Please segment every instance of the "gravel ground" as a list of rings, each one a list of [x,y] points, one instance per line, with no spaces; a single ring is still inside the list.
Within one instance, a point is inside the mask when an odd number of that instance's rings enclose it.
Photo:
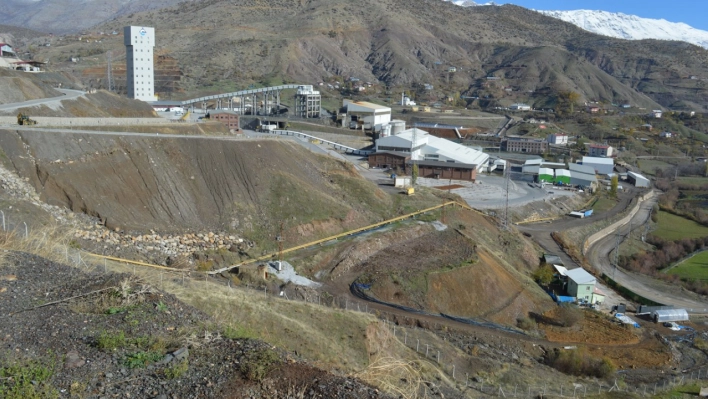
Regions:
[[[174,297],[147,286],[132,276],[119,274],[89,273],[27,254],[9,253],[7,263],[0,267],[0,375],[15,378],[0,378],[0,397],[27,397],[27,393],[12,396],[7,392],[16,387],[55,393],[58,397],[107,398],[285,398],[301,391],[309,398],[383,398],[387,396],[355,379],[335,375],[314,368],[260,341],[237,338],[236,333],[228,334],[201,312],[178,301]],[[16,370],[49,370],[48,377],[23,379]]]

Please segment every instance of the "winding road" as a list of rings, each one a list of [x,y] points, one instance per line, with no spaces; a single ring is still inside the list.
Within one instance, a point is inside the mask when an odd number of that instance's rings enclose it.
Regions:
[[[40,99],[34,100],[30,100],[22,102],[5,104],[0,104],[0,111],[12,111],[20,108],[41,105],[50,105],[53,103],[59,103],[62,101],[75,99],[84,95],[86,93],[78,90],[66,89],[56,89],[64,94],[62,96]]]
[[[630,222],[617,226],[614,232],[602,238],[588,248],[585,255],[589,262],[599,271],[614,279],[617,283],[646,298],[656,302],[681,308],[686,308],[690,313],[699,314],[708,314],[708,298],[703,297],[677,286],[666,283],[641,274],[635,273],[619,268],[615,268],[610,260],[610,255],[616,246],[616,233],[621,234],[622,242],[626,238],[628,230],[631,224],[632,231],[643,229],[657,200],[655,196],[642,201],[639,209]],[[537,243],[546,251],[559,255],[566,266],[573,265],[580,266],[568,256],[553,239],[550,235],[553,231],[562,231],[567,229],[597,222],[597,217],[606,218],[612,217],[630,207],[632,197],[637,196],[636,192],[627,192],[620,197],[620,202],[611,210],[604,214],[584,219],[562,219],[552,223],[517,226],[520,231],[530,234]]]

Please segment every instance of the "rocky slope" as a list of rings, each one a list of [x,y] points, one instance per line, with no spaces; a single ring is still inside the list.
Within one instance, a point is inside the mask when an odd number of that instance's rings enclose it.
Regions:
[[[381,81],[390,86],[403,85],[409,88],[426,83],[433,83],[441,96],[450,90],[504,97],[503,87],[511,87],[514,100],[544,103],[559,91],[576,91],[584,98],[618,103],[629,102],[640,107],[675,106],[704,108],[707,93],[688,76],[708,76],[708,52],[690,45],[656,41],[631,42],[594,35],[565,22],[517,6],[460,7],[449,2],[424,0],[368,0],[354,5],[343,0],[325,1],[274,0],[264,4],[254,0],[237,3],[219,0],[201,0],[163,9],[122,16],[97,26],[96,31],[110,32],[126,25],[148,25],[157,27],[157,56],[176,60],[181,77],[171,92],[204,90],[217,91],[224,87],[246,88],[250,83],[271,84],[284,81],[306,83],[354,77],[367,81]],[[39,48],[38,56],[58,60],[65,59],[60,54],[90,52],[100,61],[107,50],[114,50],[114,56],[124,53],[122,37],[109,35],[100,37],[101,43],[84,43],[68,40]],[[447,85],[447,66],[458,68]],[[501,78],[501,82],[489,84],[485,77],[493,75]],[[67,65],[66,69],[81,69],[89,66]],[[62,60],[55,67],[62,68]]]

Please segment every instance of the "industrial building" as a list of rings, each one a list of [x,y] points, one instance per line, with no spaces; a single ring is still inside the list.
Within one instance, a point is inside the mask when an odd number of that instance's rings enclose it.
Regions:
[[[321,114],[321,95],[319,91],[313,90],[312,86],[306,85],[302,86],[299,86],[296,92],[295,99],[295,115],[304,118],[319,118]]]
[[[150,27],[126,26],[124,29],[124,43],[126,47],[126,85],[128,98],[136,99],[148,102],[152,102],[157,100],[154,90],[154,67],[153,48],[155,45],[155,29]]]
[[[412,128],[394,135],[379,138],[376,142],[375,152],[369,155],[369,167],[384,167],[393,168],[398,167],[408,172],[410,165],[417,163],[420,177],[443,178],[474,181],[478,171],[487,166],[489,159],[488,155],[480,151],[431,135],[427,132],[416,128]]]
[[[16,54],[14,50],[9,44],[5,43],[0,43],[0,57],[16,57]]]
[[[548,150],[548,142],[542,139],[515,137],[510,137],[500,143],[502,151],[535,154],[542,154]]]
[[[230,131],[234,132],[239,130],[239,115],[237,112],[224,110],[219,110],[215,111],[211,111],[209,116],[211,120],[219,121],[229,128]]]
[[[582,160],[582,165],[589,166],[595,170],[597,174],[606,175],[611,174],[614,170],[614,160],[611,158],[604,158],[596,157],[584,156]]]
[[[629,171],[631,172],[627,172],[627,180],[631,183],[635,185],[635,187],[638,187],[645,188],[649,187],[650,183],[649,179],[640,174],[633,172]]]
[[[345,115],[342,119],[342,125],[357,128],[372,130],[378,125],[385,125],[391,122],[391,108],[373,103],[361,101],[354,101],[344,98],[343,105]]]
[[[570,185],[584,187],[594,187],[597,183],[597,179],[594,168],[585,165],[575,164],[572,163],[567,166],[570,172]]]
[[[512,104],[509,108],[510,110],[521,111],[529,111],[531,110],[531,106],[528,105],[523,103],[514,103],[516,104]]]

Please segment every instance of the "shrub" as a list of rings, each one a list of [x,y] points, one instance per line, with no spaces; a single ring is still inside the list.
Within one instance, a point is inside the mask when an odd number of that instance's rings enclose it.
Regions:
[[[168,379],[174,379],[178,378],[188,371],[189,364],[187,359],[185,359],[173,366],[165,369],[164,370],[165,377]]]
[[[154,363],[162,359],[163,357],[162,353],[151,351],[142,351],[129,354],[125,357],[123,362],[127,367],[132,368],[141,368],[145,367],[149,364]]]
[[[280,362],[280,357],[275,351],[269,348],[263,348],[248,353],[241,362],[240,370],[249,380],[258,381],[263,380],[273,367]]]
[[[546,364],[566,374],[581,376],[587,376],[601,378],[606,378],[613,374],[617,369],[614,365],[608,358],[597,358],[585,353],[582,349],[576,350],[566,350],[554,349],[553,351],[549,351],[546,356]]]
[[[553,278],[553,272],[550,267],[546,266],[542,266],[534,272],[532,276],[537,283],[542,286],[548,286],[551,282]]]
[[[558,316],[558,320],[561,325],[565,327],[571,327],[584,319],[584,314],[582,310],[572,305],[564,304],[559,307]]]
[[[517,319],[517,326],[523,330],[528,331],[535,330],[537,329],[537,325],[536,321],[530,318],[526,317],[522,317]]]

